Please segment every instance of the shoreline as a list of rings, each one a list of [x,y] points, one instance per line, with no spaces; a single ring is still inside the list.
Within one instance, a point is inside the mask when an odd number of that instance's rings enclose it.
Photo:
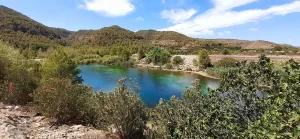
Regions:
[[[170,69],[166,69],[162,68],[159,66],[154,66],[141,64],[137,64],[135,65],[134,66],[134,67],[139,68],[145,69],[158,70],[166,71],[175,72],[181,72],[193,74],[197,74],[202,76],[216,80],[220,80],[220,78],[212,75],[210,75],[206,72],[202,71],[190,71],[182,70]]]

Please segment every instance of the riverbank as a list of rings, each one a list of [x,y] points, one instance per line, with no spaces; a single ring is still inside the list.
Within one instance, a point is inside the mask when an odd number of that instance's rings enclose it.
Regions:
[[[153,63],[147,64],[145,58],[140,60],[137,60],[136,55],[133,55],[131,58],[135,59],[137,61],[135,65],[135,66],[139,68],[154,69],[167,71],[176,72],[183,72],[187,73],[196,74],[213,79],[217,80],[221,79],[219,77],[212,75],[204,71],[199,71],[199,69],[197,65],[193,62],[197,61],[198,56],[196,55],[173,55],[171,59],[172,60],[175,56],[179,56],[183,59],[183,63],[179,65],[173,65],[171,69],[167,68],[166,66],[162,66],[154,65]]]
[[[157,66],[149,64],[136,64],[135,66],[138,68],[147,69],[160,70],[174,72],[181,72],[193,74],[197,74],[205,77],[217,80],[221,79],[220,78],[216,76],[211,75],[208,73],[204,71],[190,71],[184,70],[172,69],[168,69],[164,68],[161,66]]]

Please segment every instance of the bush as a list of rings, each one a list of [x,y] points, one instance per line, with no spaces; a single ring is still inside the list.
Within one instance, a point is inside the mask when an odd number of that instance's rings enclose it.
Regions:
[[[122,63],[123,59],[121,57],[117,56],[106,56],[105,58],[104,56],[103,63],[103,64],[108,65],[120,65],[118,64]]]
[[[128,61],[131,55],[130,51],[127,47],[121,46],[114,46],[116,47],[112,47],[110,50],[110,55],[113,56],[117,56],[121,57],[123,61]]]
[[[171,57],[171,54],[166,50],[162,48],[154,48],[152,49],[151,49],[147,56],[147,61],[149,62],[153,62],[155,64],[164,64],[169,62]]]
[[[232,70],[236,70],[239,68],[233,67],[210,67],[206,69],[206,72],[210,74],[211,75],[219,77],[221,77],[225,74]]]
[[[198,61],[198,65],[200,69],[204,69],[211,66],[211,63],[208,51],[204,49],[200,50],[198,58],[199,59]]]
[[[39,67],[34,67],[29,61],[25,60],[25,58],[21,56],[19,52],[11,47],[7,45],[0,42],[0,97],[0,101],[9,104],[24,105],[32,101],[32,97],[30,95],[33,91],[37,87],[39,79],[39,74],[40,74],[36,69]],[[11,92],[8,88],[10,84],[14,85],[13,86]]]
[[[223,55],[229,55],[230,53],[231,52],[227,49],[224,49],[223,51]]]
[[[273,49],[276,51],[283,51],[283,47],[279,46],[275,46]]]
[[[195,82],[192,87],[185,89],[181,99],[173,97],[168,101],[161,100],[155,109],[155,126],[159,134],[163,136],[162,138],[294,138],[299,136],[300,112],[299,110],[300,106],[299,86],[300,64],[290,60],[285,66],[285,70],[280,73],[274,70],[274,66],[267,57],[261,56],[258,62],[243,63],[237,70],[226,73],[221,79],[221,85],[219,89],[215,90],[209,90],[208,95],[202,92],[201,82]]]
[[[193,66],[198,67],[198,63],[197,59],[193,59],[192,63],[193,61]]]
[[[138,59],[139,60],[140,60],[146,57],[145,52],[146,51],[142,49],[145,49],[141,47],[138,49],[138,55],[137,53]]]
[[[176,56],[174,57],[172,62],[174,63],[172,64],[178,65],[183,64],[183,60],[184,61],[180,56]]]
[[[48,117],[55,118],[57,119],[56,123],[62,124],[85,123],[87,118],[86,116],[86,112],[89,108],[85,107],[89,101],[92,96],[90,88],[77,84],[72,84],[72,81],[69,79],[52,78],[47,80],[44,84],[36,89],[33,94],[34,102],[36,109],[44,115]]]
[[[119,79],[119,84],[117,88],[113,92],[109,93],[98,93],[98,112],[99,112],[97,121],[98,121],[97,127],[101,128],[102,127],[111,127],[111,126],[117,130],[116,132],[120,139],[139,139],[144,138],[143,132],[146,127],[146,121],[147,119],[146,114],[146,110],[140,97],[135,91],[139,88],[132,83],[132,88],[128,88],[125,84],[125,78]]]
[[[62,48],[58,48],[57,51],[52,54],[45,62],[42,66],[42,80],[45,81],[51,78],[68,78],[73,80],[73,82],[81,83],[82,81],[81,77],[78,76],[79,72],[80,74],[80,69],[78,68],[76,63]]]
[[[167,63],[165,66],[166,69],[172,69],[173,67],[171,63]]]
[[[224,58],[219,61],[215,64],[217,67],[229,67],[227,68],[233,67],[237,67],[239,65],[239,61],[236,60],[236,59],[225,57],[227,58]]]

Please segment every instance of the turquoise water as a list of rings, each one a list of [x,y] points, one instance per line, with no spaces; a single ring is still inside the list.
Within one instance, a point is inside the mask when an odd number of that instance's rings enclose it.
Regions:
[[[174,72],[158,70],[153,70],[136,68],[118,67],[114,66],[94,65],[80,65],[81,72],[80,76],[82,76],[84,83],[92,86],[94,91],[99,91],[101,90],[105,92],[111,92],[115,88],[117,84],[119,79],[124,77],[133,79],[136,84],[137,82],[140,88],[141,88],[140,95],[146,105],[153,105],[158,104],[160,98],[167,99],[174,95],[180,98],[183,91],[185,87],[189,87],[194,80],[200,79],[201,83],[204,87],[208,87],[212,89],[216,89],[219,85],[219,81],[195,74],[180,72]]]

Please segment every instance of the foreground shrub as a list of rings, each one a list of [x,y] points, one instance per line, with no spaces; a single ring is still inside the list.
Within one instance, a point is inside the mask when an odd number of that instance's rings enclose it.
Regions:
[[[220,97],[217,92],[211,92],[207,95],[202,92],[199,84],[185,90],[182,96],[182,100],[174,97],[171,97],[170,101],[164,100],[160,100],[160,104],[156,107],[155,126],[157,129],[157,133],[164,138],[179,138],[191,138],[195,139],[202,138],[235,138],[235,134],[230,132],[230,127],[226,125],[233,125],[234,127],[234,123],[230,123],[230,120],[223,117],[226,115],[227,108],[220,109],[222,105],[226,105],[226,101],[225,98]]]
[[[29,61],[25,60],[25,58],[21,56],[19,52],[11,47],[5,44],[0,42],[0,97],[0,101],[1,101],[5,103],[12,104],[24,105],[32,101],[32,97],[30,95],[37,86],[38,84],[39,77],[39,73],[35,71],[36,67],[33,67]],[[12,88],[10,90],[9,88],[10,84],[12,84]]]
[[[156,108],[156,122],[157,134],[163,135],[166,138],[298,138],[300,134],[299,126],[300,122],[300,97],[299,93],[300,89],[299,84],[300,64],[293,61],[287,62],[284,73],[274,70],[274,66],[267,57],[261,56],[257,63],[252,62],[248,63],[244,62],[236,71],[230,71],[221,78],[221,84],[220,88],[214,91],[210,90],[208,94],[202,93],[200,83],[196,84],[192,87],[185,90],[180,100],[172,96],[171,101],[160,101],[160,103]]]
[[[72,84],[72,81],[69,79],[52,78],[47,80],[44,84],[35,90],[33,96],[35,105],[38,111],[45,115],[45,116],[57,119],[57,123],[63,124],[80,123],[85,123],[86,119],[86,112],[89,108],[85,107],[89,101],[92,95],[90,92],[90,88],[77,84]]]
[[[178,65],[183,64],[183,60],[184,61],[180,56],[175,56],[172,61],[173,64]]]
[[[142,101],[138,94],[136,93],[137,89],[135,85],[132,85],[132,88],[128,88],[125,84],[125,78],[119,80],[119,84],[112,93],[98,93],[98,110],[99,112],[97,121],[98,121],[97,127],[101,128],[103,126],[107,128],[110,127],[116,129],[116,134],[122,139],[139,139],[144,138],[143,132],[146,127],[146,111]]]
[[[215,66],[220,67],[227,67],[228,68],[233,67],[237,67],[239,65],[239,61],[236,60],[236,59],[225,57],[227,58],[224,58],[219,61],[215,64]]]

